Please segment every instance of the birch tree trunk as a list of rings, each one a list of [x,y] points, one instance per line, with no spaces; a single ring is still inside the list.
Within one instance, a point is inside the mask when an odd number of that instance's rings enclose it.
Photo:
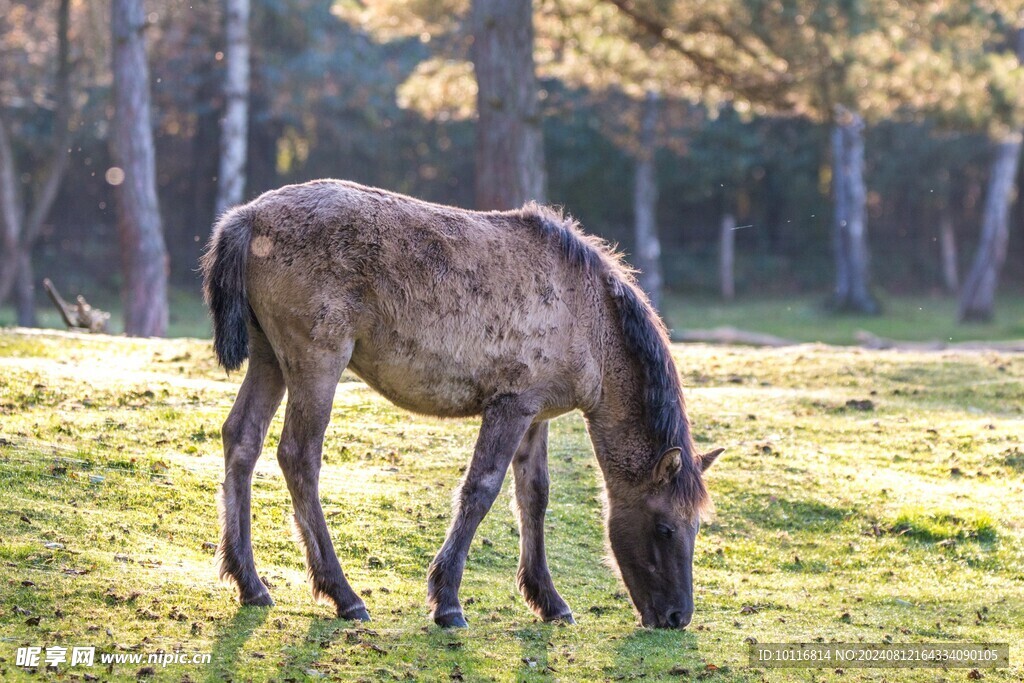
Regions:
[[[999,274],[1006,259],[1009,236],[1009,212],[1015,197],[1015,184],[1020,162],[1023,131],[1018,131],[997,145],[987,184],[980,239],[970,270],[964,281],[960,294],[958,316],[959,322],[986,321],[993,319],[995,299]],[[1018,29],[1016,37],[1016,56],[1019,64],[1024,64],[1024,29]]]
[[[960,297],[958,317],[961,322],[990,320],[993,316],[995,296],[999,273],[1006,258],[1009,233],[1009,212],[1015,196],[1015,182],[1020,160],[1022,141],[1019,133],[998,145],[989,178],[984,208],[980,242],[971,269],[964,282]]]
[[[249,20],[250,12],[250,0],[225,0],[225,51],[226,71],[224,87],[225,103],[224,117],[221,124],[220,157],[216,211],[218,215],[242,201],[245,189],[248,129],[248,107],[250,80]]]
[[[866,229],[866,191],[864,181],[864,147],[863,136],[864,122],[858,113],[839,108],[832,133],[833,186],[835,206],[833,230],[833,244],[836,272],[836,280],[832,303],[835,310],[872,314],[880,313],[880,308],[869,292],[869,258]]]
[[[112,157],[123,172],[123,182],[117,185],[118,225],[124,281],[122,293],[126,334],[133,336],[162,336],[166,334],[168,319],[167,281],[168,263],[157,199],[148,71],[144,41],[145,17],[142,0],[112,0],[114,108]]]
[[[639,271],[638,282],[649,298],[655,309],[660,312],[662,308],[663,277],[660,260],[661,250],[656,219],[658,192],[655,162],[658,113],[658,94],[650,90],[645,98],[639,138],[639,147],[636,160],[634,198],[636,256],[635,265]]]
[[[542,121],[537,98],[533,51],[534,38],[532,0],[473,0],[470,18],[474,38],[472,54],[478,87],[475,168],[476,205],[480,209],[516,209],[528,200],[545,201],[545,172],[543,146]]]
[[[36,312],[35,299],[34,270],[32,264],[30,250],[21,250],[18,255],[18,267],[15,285],[15,306],[18,327],[38,327],[38,322]]]
[[[719,262],[721,297],[727,301],[732,301],[735,297],[735,281],[734,272],[736,220],[732,214],[726,214],[723,218],[720,231],[720,249]]]
[[[0,265],[0,302],[6,300],[15,285],[18,274],[23,233],[23,207],[15,157],[6,121],[0,115],[0,219],[3,229],[3,261]]]
[[[955,233],[952,219],[949,214],[947,207],[940,217],[940,247],[944,285],[948,293],[955,294],[959,291],[959,280],[957,252]]]

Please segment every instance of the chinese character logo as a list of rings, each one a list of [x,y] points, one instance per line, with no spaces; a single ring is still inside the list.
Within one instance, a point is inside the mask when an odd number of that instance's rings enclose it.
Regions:
[[[16,665],[20,667],[36,667],[39,665],[40,655],[42,651],[42,647],[21,647],[17,649],[16,661]]]
[[[95,647],[74,647],[72,650],[71,666],[81,665],[90,666],[94,665],[95,651]]]

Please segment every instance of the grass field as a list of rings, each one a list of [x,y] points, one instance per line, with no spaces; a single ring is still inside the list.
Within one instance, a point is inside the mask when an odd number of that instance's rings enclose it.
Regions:
[[[957,301],[948,296],[905,295],[882,298],[883,314],[879,316],[835,315],[824,308],[825,293],[778,297],[742,297],[729,304],[713,297],[675,293],[666,296],[665,313],[675,329],[705,329],[725,326],[774,335],[799,342],[817,342],[840,345],[858,344],[856,336],[859,331],[897,340],[955,342],[971,340],[1000,340],[1024,338],[1024,293],[1007,291],[997,302],[995,318],[992,322],[961,325],[956,322]],[[197,293],[179,289],[172,291],[168,337],[210,337],[212,330],[206,309]],[[55,329],[65,329],[55,309],[39,308],[40,326]],[[118,333],[124,328],[116,298],[109,298],[100,304],[113,312],[110,330]],[[0,326],[15,324],[14,311],[8,306],[0,308]]]
[[[882,301],[883,313],[878,316],[834,314],[824,308],[825,295],[760,298],[742,298],[730,303],[708,297],[671,296],[667,298],[666,315],[676,329],[705,329],[725,326],[774,335],[799,342],[817,342],[840,345],[858,344],[857,333],[861,331],[896,340],[954,342],[974,340],[1024,339],[1024,295],[1007,293],[998,300],[994,320],[987,323],[957,324],[957,299],[946,296],[926,296],[922,295],[885,297]]]
[[[473,543],[462,592],[470,629],[449,633],[430,626],[425,601],[425,570],[446,528],[451,494],[470,453],[476,422],[431,420],[401,412],[347,374],[339,387],[325,452],[321,495],[339,554],[353,585],[364,594],[374,620],[365,626],[337,620],[309,597],[300,553],[291,540],[289,496],[274,457],[281,410],[254,479],[254,541],[258,567],[272,586],[277,607],[238,609],[231,589],[217,582],[212,548],[218,537],[214,495],[222,472],[219,430],[241,377],[216,368],[208,342],[0,332],[0,678],[7,680],[383,680],[509,680],[910,681],[1024,681],[1024,357],[1010,355],[876,352],[815,346],[770,350],[692,346],[675,348],[700,446],[721,445],[728,450],[708,475],[717,510],[701,531],[695,562],[696,615],[685,633],[640,630],[619,581],[603,563],[600,479],[580,417],[572,415],[553,422],[551,450],[553,489],[548,525],[549,554],[555,581],[577,615],[578,626],[539,624],[515,592],[517,541],[507,487]],[[1010,642],[1011,669],[853,669],[780,670],[748,667],[747,641]],[[211,664],[76,666],[32,673],[15,665],[18,646],[95,646],[98,652],[127,654],[177,650],[212,654]]]

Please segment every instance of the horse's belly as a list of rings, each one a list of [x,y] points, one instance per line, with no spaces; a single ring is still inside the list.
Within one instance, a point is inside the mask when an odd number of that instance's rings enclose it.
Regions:
[[[432,299],[406,306],[405,315],[380,315],[371,323],[358,331],[349,367],[369,385],[401,408],[424,414],[455,417],[480,414],[491,399],[497,395],[530,393],[541,398],[541,409],[571,410],[579,405],[579,387],[600,384],[586,379],[595,374],[591,363],[573,350],[573,323],[562,306],[528,316],[506,302],[467,295],[460,300],[462,308],[454,313]]]
[[[397,354],[387,354],[370,357],[360,354],[357,347],[348,367],[372,388],[399,407],[422,414],[450,417],[462,417],[481,413],[488,398],[495,393],[495,388],[471,368],[459,367],[447,359],[425,355],[414,358],[403,357]]]

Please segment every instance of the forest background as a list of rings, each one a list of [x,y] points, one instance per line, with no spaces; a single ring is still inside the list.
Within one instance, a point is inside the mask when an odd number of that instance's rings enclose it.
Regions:
[[[1024,109],[1020,3],[1007,1],[769,0],[549,0],[502,2],[457,0],[175,0],[161,3],[0,0],[0,208],[5,232],[0,264],[0,322],[36,326],[51,308],[41,290],[42,278],[115,312],[116,325],[134,334],[206,334],[195,267],[211,226],[222,207],[281,185],[321,177],[345,178],[435,201],[490,210],[536,198],[565,207],[587,229],[621,245],[674,328],[701,327],[704,301],[812,301],[823,310],[903,314],[902,298],[945,300],[950,320],[987,321],[1003,310],[1004,334],[1021,328],[1019,299],[1024,287],[1023,214],[1015,203]],[[156,189],[148,216],[129,197],[136,182]],[[149,93],[148,112],[138,129],[137,111],[117,93]],[[152,130],[152,172],[144,171],[146,151],[116,140],[137,140]],[[143,62],[125,56],[132,40],[145,47]],[[231,74],[241,54],[249,73]],[[757,326],[758,316],[740,306],[741,315]]]

